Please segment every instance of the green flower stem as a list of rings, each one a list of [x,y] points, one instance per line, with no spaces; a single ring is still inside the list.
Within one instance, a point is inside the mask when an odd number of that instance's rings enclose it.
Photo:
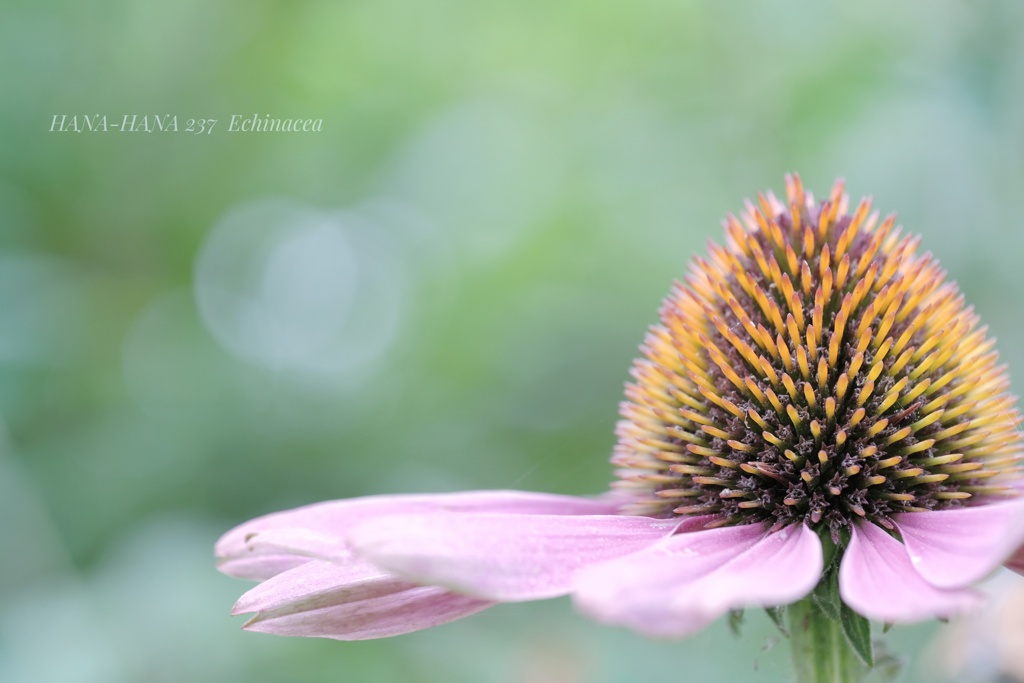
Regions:
[[[791,645],[798,683],[858,683],[864,680],[870,669],[861,661],[845,635],[840,621],[831,619],[809,597],[792,605],[787,608]]]

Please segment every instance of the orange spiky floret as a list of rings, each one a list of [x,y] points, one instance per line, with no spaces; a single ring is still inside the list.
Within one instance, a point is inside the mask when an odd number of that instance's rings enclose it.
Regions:
[[[787,205],[770,193],[747,205],[741,222],[731,215],[725,220],[726,247],[711,245],[707,259],[697,257],[684,283],[676,283],[660,310],[661,322],[649,331],[627,387],[613,463],[618,466],[616,487],[632,494],[626,512],[656,516],[714,514],[713,526],[768,521],[776,527],[799,521],[828,526],[834,538],[854,517],[864,517],[892,529],[891,514],[975,504],[992,497],[1017,495],[1009,483],[1019,475],[1023,452],[1015,397],[1007,393],[1009,382],[983,326],[930,254],[916,254],[919,238],[902,235],[892,214],[880,223],[867,198],[850,214],[842,180],[836,182],[828,199],[817,205],[796,175],[786,177]]]

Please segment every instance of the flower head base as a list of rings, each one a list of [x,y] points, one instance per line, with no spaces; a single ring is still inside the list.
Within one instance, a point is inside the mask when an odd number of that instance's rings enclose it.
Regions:
[[[649,516],[715,515],[710,527],[769,521],[774,529],[798,522],[829,529],[834,540],[859,517],[894,530],[893,514],[959,507],[1012,493],[1006,484],[1022,458],[1014,398],[1006,392],[1009,382],[973,312],[930,254],[917,255],[918,238],[901,236],[892,214],[879,224],[867,198],[849,215],[841,180],[818,206],[796,176],[787,178],[788,206],[762,194],[757,207],[748,202],[743,224],[731,216],[726,220],[727,247],[712,246],[707,260],[698,258],[685,284],[677,284],[661,309],[661,324],[650,329],[629,385],[613,463],[620,465],[618,487],[639,496],[628,511]]]

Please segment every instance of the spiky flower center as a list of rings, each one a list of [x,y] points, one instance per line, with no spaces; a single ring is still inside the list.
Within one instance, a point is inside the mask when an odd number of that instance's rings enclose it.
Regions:
[[[660,310],[661,324],[650,329],[622,405],[614,463],[619,466],[617,486],[635,494],[628,512],[656,516],[713,514],[712,526],[770,521],[776,528],[799,521],[829,527],[834,537],[855,518],[866,518],[892,529],[891,514],[960,506],[1011,493],[1003,483],[1019,466],[1022,449],[1016,426],[1018,416],[1003,367],[973,312],[930,254],[917,255],[918,238],[901,237],[893,215],[878,224],[867,199],[849,216],[842,183],[818,206],[795,176],[787,179],[788,207],[770,195],[747,205],[743,223],[731,216],[726,220],[727,247],[711,246],[708,260],[697,258],[684,284],[677,283]]]

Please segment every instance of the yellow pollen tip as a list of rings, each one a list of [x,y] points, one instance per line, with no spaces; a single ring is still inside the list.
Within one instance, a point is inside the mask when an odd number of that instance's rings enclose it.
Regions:
[[[1024,445],[1016,402],[986,329],[932,256],[918,252],[919,238],[903,235],[892,214],[881,220],[867,198],[851,206],[843,181],[837,181],[825,201],[817,203],[796,174],[787,177],[785,199],[766,192],[724,221],[725,244],[711,246],[671,290],[631,372],[612,458],[620,480],[614,486],[631,496],[626,512],[653,516],[710,515],[709,527],[761,522],[780,528],[793,522],[830,526],[833,537],[859,516],[891,530],[891,515],[955,506],[972,497],[982,503],[1017,494],[1005,483],[1024,466]]]

